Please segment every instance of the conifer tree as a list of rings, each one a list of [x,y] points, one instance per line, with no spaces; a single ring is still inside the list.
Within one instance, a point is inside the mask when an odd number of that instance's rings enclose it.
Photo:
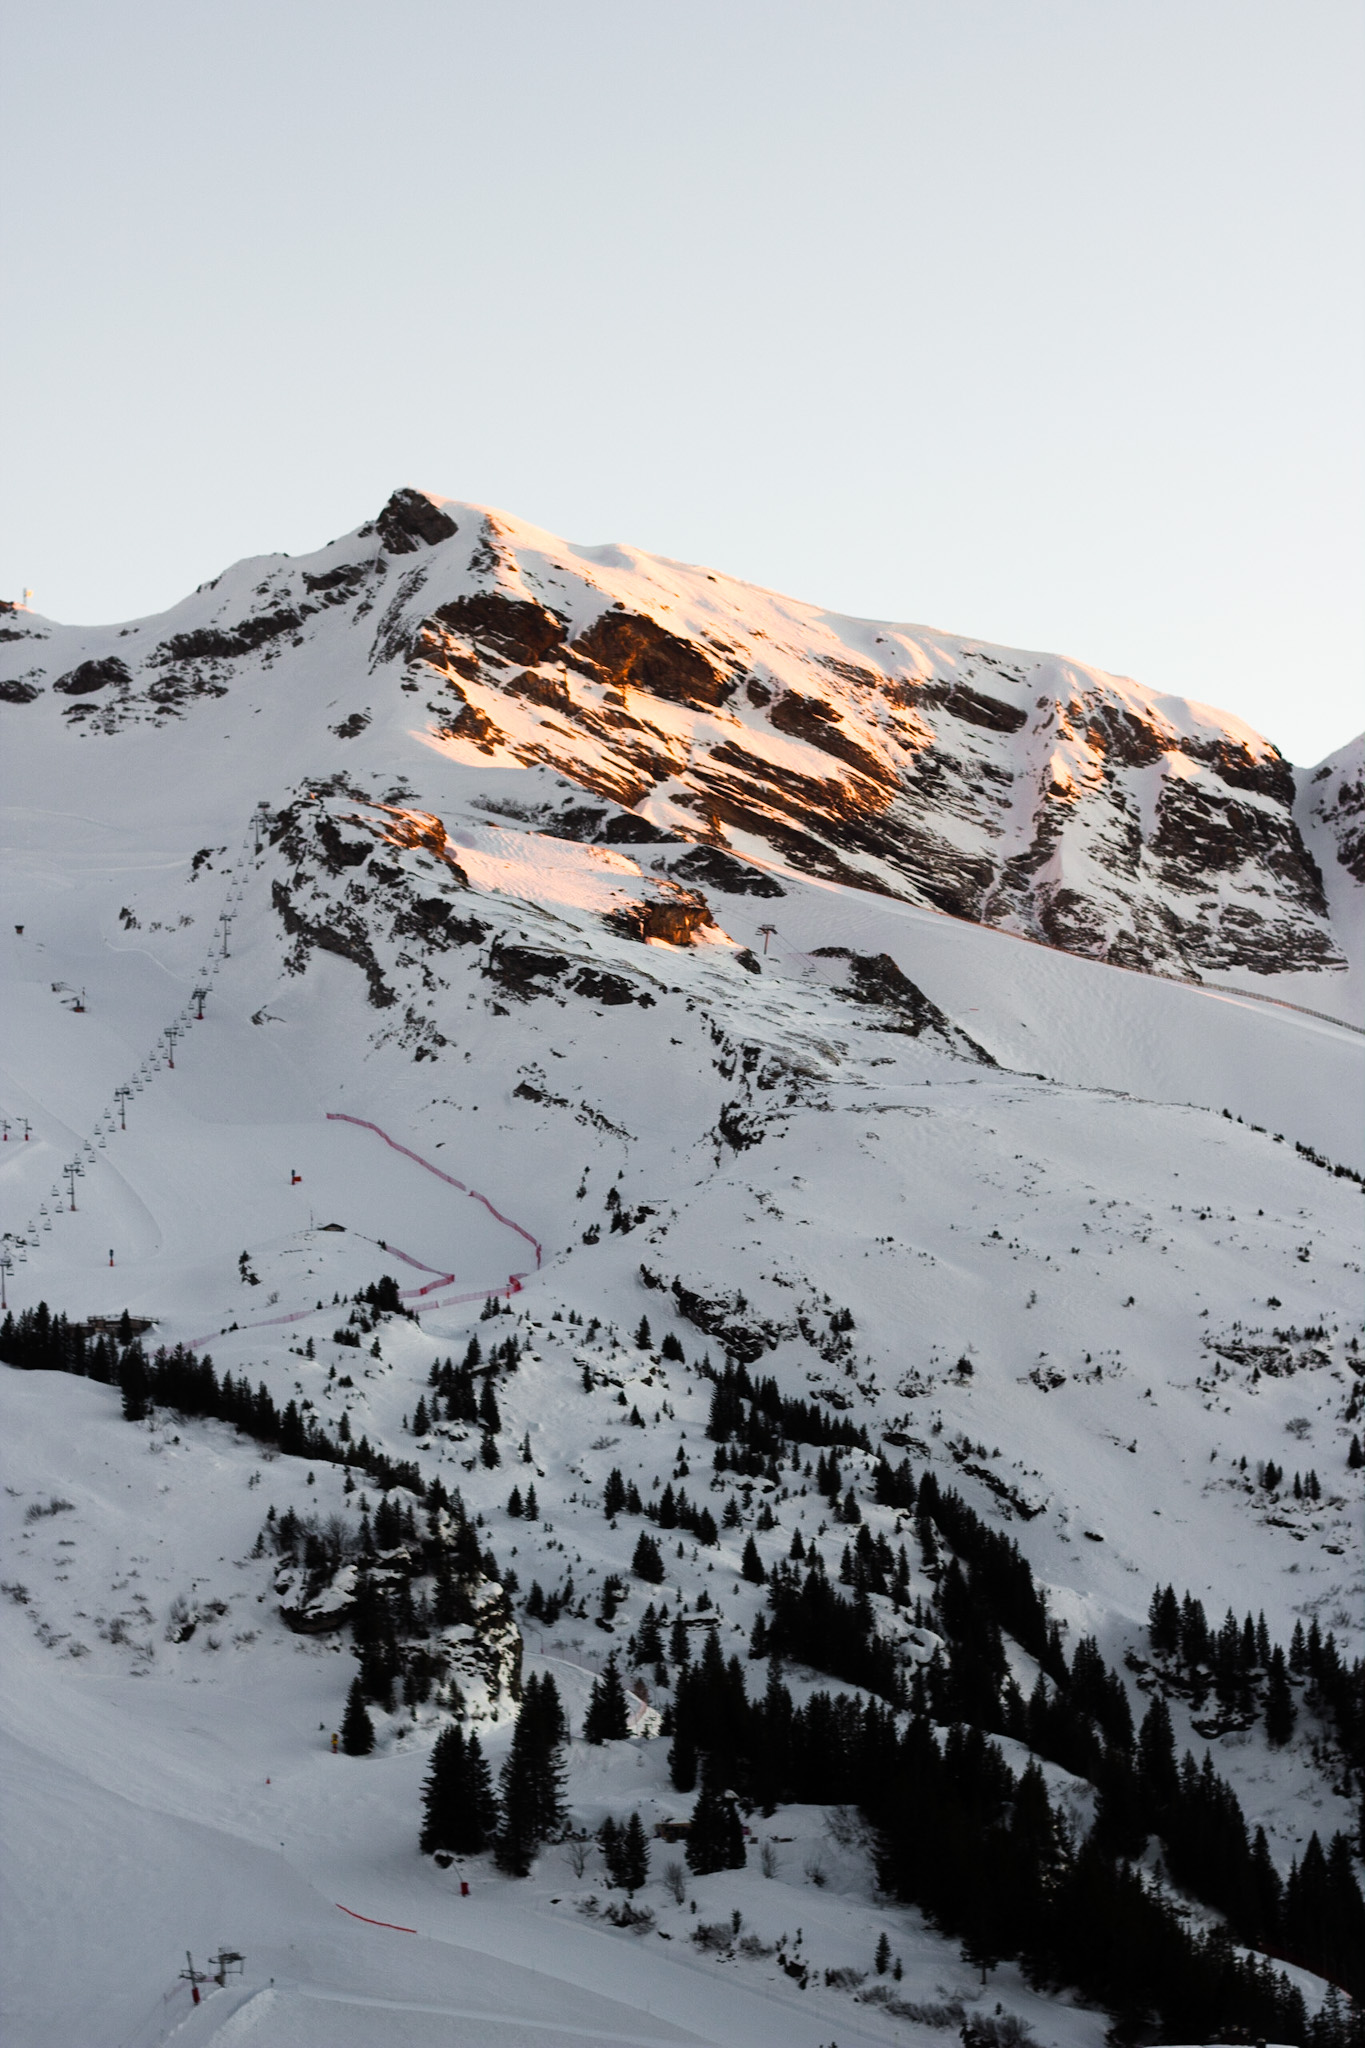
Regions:
[[[625,1504],[626,1497],[624,1480],[619,1468],[613,1468],[605,1484],[603,1498],[603,1511],[608,1520],[614,1519],[621,1511]]]
[[[1178,1782],[1173,1733],[1169,1711],[1163,1698],[1159,1695],[1152,1700],[1139,1730],[1137,1753],[1137,1773],[1144,1804],[1149,1814],[1157,1821],[1178,1795]]]
[[[695,1875],[709,1874],[725,1868],[724,1841],[725,1819],[721,1797],[709,1773],[705,1776],[691,1816],[685,1850],[685,1860]]]
[[[665,1577],[665,1570],[657,1542],[647,1531],[642,1531],[634,1551],[632,1562],[632,1570],[635,1575],[649,1584],[661,1584]]]
[[[1292,1737],[1296,1718],[1296,1708],[1286,1669],[1284,1652],[1277,1643],[1272,1651],[1268,1669],[1265,1705],[1265,1722],[1267,1738],[1273,1748],[1283,1747]]]
[[[601,1824],[597,1838],[602,1851],[609,1885],[622,1888],[632,1893],[645,1884],[648,1878],[648,1845],[638,1812],[633,1812],[624,1827],[609,1815]]]
[[[136,1422],[146,1418],[149,1408],[149,1383],[145,1358],[140,1345],[130,1345],[122,1354],[119,1371],[119,1380],[122,1396],[122,1411],[124,1419]]]
[[[632,1894],[648,1882],[649,1845],[638,1811],[632,1811],[620,1840],[619,1863],[621,1874],[620,1881],[627,1892]]]
[[[595,1745],[626,1738],[628,1732],[629,1720],[625,1694],[617,1665],[617,1659],[614,1651],[601,1678],[594,1681],[584,1721],[583,1733],[586,1740]]]
[[[1180,1611],[1172,1585],[1163,1589],[1159,1587],[1154,1593],[1149,1610],[1149,1640],[1154,1653],[1160,1655],[1173,1655],[1180,1644]]]
[[[753,1537],[751,1534],[746,1541],[742,1557],[741,1572],[745,1581],[755,1584],[765,1583],[766,1575]]]
[[[365,1698],[361,1677],[357,1673],[349,1690],[341,1731],[341,1745],[345,1755],[362,1756],[372,1753],[375,1741],[373,1725],[365,1704]]]
[[[537,1848],[564,1819],[562,1748],[565,1737],[563,1710],[553,1678],[532,1676],[526,1686],[512,1744],[501,1773],[502,1821],[495,1848],[497,1864],[510,1875],[527,1875]]]
[[[634,1654],[640,1663],[658,1663],[663,1660],[664,1650],[659,1618],[651,1602],[646,1609],[635,1638]]]
[[[746,1862],[743,1828],[734,1794],[720,1791],[708,1770],[692,1814],[685,1854],[688,1865],[697,1876],[728,1868],[742,1868]]]
[[[668,1754],[671,1782],[679,1792],[690,1792],[695,1788],[697,1776],[697,1752],[691,1730],[689,1726],[677,1728]]]
[[[1144,1821],[1144,1805],[1130,1755],[1118,1745],[1107,1745],[1096,1778],[1098,1795],[1095,1825],[1096,1836],[1112,1854],[1134,1860],[1142,1854],[1149,1831]]]
[[[670,1661],[677,1665],[685,1667],[691,1662],[691,1648],[688,1630],[681,1611],[674,1616],[670,1631],[669,1652]]]
[[[615,1886],[620,1883],[620,1849],[621,1831],[614,1817],[608,1814],[602,1821],[597,1831],[597,1840],[603,1856],[609,1886]]]

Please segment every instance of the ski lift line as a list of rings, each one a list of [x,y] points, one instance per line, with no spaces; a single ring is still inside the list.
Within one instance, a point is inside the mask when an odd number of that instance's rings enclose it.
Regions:
[[[537,1270],[541,1268],[543,1257],[542,1245],[532,1234],[512,1219],[504,1215],[478,1190],[471,1188],[407,1147],[392,1139],[375,1123],[339,1112],[326,1112],[327,1120],[346,1122],[373,1132],[392,1148],[444,1181],[482,1204],[497,1221],[523,1238],[534,1250]]]

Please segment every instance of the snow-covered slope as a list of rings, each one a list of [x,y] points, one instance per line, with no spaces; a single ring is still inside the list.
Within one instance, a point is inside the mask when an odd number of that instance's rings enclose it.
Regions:
[[[0,1188],[12,1304],[154,1319],[150,1342],[180,1343],[453,1488],[516,1580],[528,1668],[554,1671],[577,1731],[591,1675],[661,1597],[743,1653],[765,1596],[739,1569],[749,1535],[770,1570],[800,1533],[837,1567],[844,1536],[804,1473],[756,1486],[713,1471],[703,1359],[736,1358],[932,1472],[1018,1540],[1071,1644],[1092,1633],[1112,1664],[1140,1653],[1154,1584],[1264,1616],[1279,1641],[1313,1617],[1354,1657],[1365,1647],[1352,1425],[1359,1426],[1359,1192],[1362,1035],[1346,1009],[1353,758],[1331,763],[1293,824],[1291,772],[1255,734],[1068,665],[846,620],[622,550],[575,550],[502,517],[400,493],[375,525],[307,561],[243,564],[163,620],[99,633],[12,621],[6,705]],[[819,1983],[799,1994],[771,1954],[710,1959],[682,1943],[693,1914],[650,1886],[664,1947],[584,1918],[569,1846],[548,1851],[529,1886],[478,1870],[473,1899],[416,1854],[417,1793],[440,1714],[432,1704],[382,1714],[376,1758],[329,1754],[352,1666],[340,1636],[290,1633],[271,1555],[252,1555],[266,1510],[353,1514],[340,1467],[266,1452],[220,1422],[119,1419],[117,1396],[86,1381],[0,1368],[5,1419],[3,1730],[19,1792],[7,1801],[10,2038],[75,2043],[104,1999],[114,2039],[161,2039],[153,2007],[187,1943],[248,1947],[252,2001],[232,2017],[225,1992],[177,2038],[418,2040],[458,2010],[471,2039],[916,2038],[915,2024]],[[867,1851],[812,1809],[764,1821],[777,1868],[698,1879],[702,1918],[742,1911],[762,1950],[800,1927],[817,1971],[866,1967],[883,1924],[925,2009],[975,1994],[953,1946],[873,1895]],[[1243,1728],[1213,1747],[1280,1864],[1352,1819],[1344,1781]],[[433,1367],[481,1330],[524,1347],[499,1386],[501,1466],[481,1463],[477,1430],[410,1428]],[[661,1592],[629,1578],[637,1525],[600,1505],[614,1467],[645,1496],[683,1472],[723,1525],[717,1546],[680,1545]],[[577,1817],[684,1815],[647,1713],[622,1754],[575,1745],[569,1796]],[[1099,2041],[1103,2019],[1035,1996],[1007,1968],[990,1988],[1050,2041]],[[420,1319],[383,1318],[361,1349],[334,1341],[352,1295],[389,1272]],[[847,1466],[868,1529],[899,1538],[861,1452]],[[525,1595],[573,1573],[577,1594],[551,1625],[525,1617]],[[512,1705],[495,1687],[475,1707],[499,1756]],[[878,1622],[912,1664],[926,1643],[888,1601]],[[535,1482],[541,1520],[508,1515],[509,1490]],[[335,1902],[418,1936],[342,1923]],[[1132,971],[1139,961],[1227,988]]]

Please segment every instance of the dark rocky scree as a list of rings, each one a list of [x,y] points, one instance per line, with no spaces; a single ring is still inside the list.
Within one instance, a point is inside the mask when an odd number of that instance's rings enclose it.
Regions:
[[[403,488],[394,492],[375,522],[360,529],[362,537],[377,531],[386,550],[392,554],[414,553],[424,546],[434,546],[457,533],[457,523],[424,493],[410,488]]]
[[[129,682],[129,671],[125,663],[115,656],[86,661],[54,681],[52,687],[58,693],[74,696],[90,694],[113,684]]]
[[[927,1028],[940,1036],[958,1055],[988,1066],[996,1066],[994,1058],[957,1026],[904,974],[889,954],[861,955],[842,947],[817,948],[814,957],[849,961],[849,985],[834,992],[857,1002],[887,1012],[887,1020],[876,1027],[918,1038]]]
[[[1309,809],[1314,818],[1326,827],[1336,842],[1336,861],[1356,882],[1365,883],[1365,775],[1360,766],[1360,747],[1356,743],[1354,769],[1344,763],[1340,771],[1329,764],[1318,770],[1310,796]]]
[[[570,961],[567,957],[527,946],[495,944],[482,971],[505,991],[523,1000],[548,993],[562,985],[589,1000],[613,1007],[633,1002],[643,1007],[653,1007],[654,997],[624,976]]]
[[[697,931],[713,922],[706,900],[694,892],[682,890],[674,885],[661,885],[668,893],[637,900],[608,915],[608,923],[623,935],[637,940],[658,939],[674,945],[688,945]]]
[[[397,813],[382,805],[369,806],[372,816],[353,815],[340,822],[323,808],[317,795],[285,806],[268,820],[268,838],[286,865],[286,873],[271,879],[272,904],[293,944],[284,962],[288,973],[303,973],[315,948],[349,960],[365,973],[371,1005],[389,1009],[398,999],[375,950],[375,939],[383,933],[398,949],[397,965],[414,964],[407,944],[415,941],[422,956],[419,964],[428,993],[437,985],[425,956],[483,941],[490,927],[477,917],[462,915],[445,896],[422,894],[431,884],[405,872],[386,849],[419,850],[442,860],[444,888],[461,893],[469,887],[467,877],[449,852],[443,825],[425,813]],[[320,786],[326,794],[358,794],[334,783]],[[348,877],[340,894],[327,883]],[[343,822],[362,836],[348,839],[342,829]]]
[[[266,646],[283,635],[296,634],[306,614],[286,607],[281,609],[252,615],[228,628],[206,628],[173,635],[159,645],[149,658],[148,666],[163,666],[181,662],[233,660]]]
[[[786,893],[776,878],[713,847],[700,844],[668,864],[673,875],[686,883],[730,894],[766,899],[782,898]]]
[[[286,972],[302,974],[316,949],[348,960],[365,974],[370,1005],[387,1011],[400,1001],[393,970],[415,968],[428,996],[445,985],[439,978],[440,957],[454,949],[478,948],[477,972],[503,996],[521,1002],[570,995],[610,1008],[633,1003],[649,1009],[656,997],[630,976],[529,944],[503,942],[486,919],[461,908],[458,897],[469,888],[467,877],[451,854],[441,822],[424,814],[368,806],[371,815],[336,819],[314,799],[295,802],[272,816],[267,833],[286,868],[271,881],[272,904],[292,944],[284,959]],[[640,917],[617,923],[618,932],[633,939],[664,936],[683,944],[711,917],[704,899],[665,883],[652,886],[670,892],[632,907]],[[406,870],[392,858],[392,848],[437,855],[443,863],[442,894],[427,894],[431,882]],[[424,1040],[416,1056],[427,1057],[447,1039],[408,1011],[408,1034]],[[386,969],[380,954],[396,947],[392,969]],[[355,794],[328,784],[329,795]]]

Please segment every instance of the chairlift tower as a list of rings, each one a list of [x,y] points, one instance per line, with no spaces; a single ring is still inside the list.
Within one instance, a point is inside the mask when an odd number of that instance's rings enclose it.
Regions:
[[[199,1986],[211,1980],[209,1971],[195,1969],[191,1952],[186,1950],[186,1968],[179,1973],[180,1981],[188,1981],[195,2004],[199,2002]]]

